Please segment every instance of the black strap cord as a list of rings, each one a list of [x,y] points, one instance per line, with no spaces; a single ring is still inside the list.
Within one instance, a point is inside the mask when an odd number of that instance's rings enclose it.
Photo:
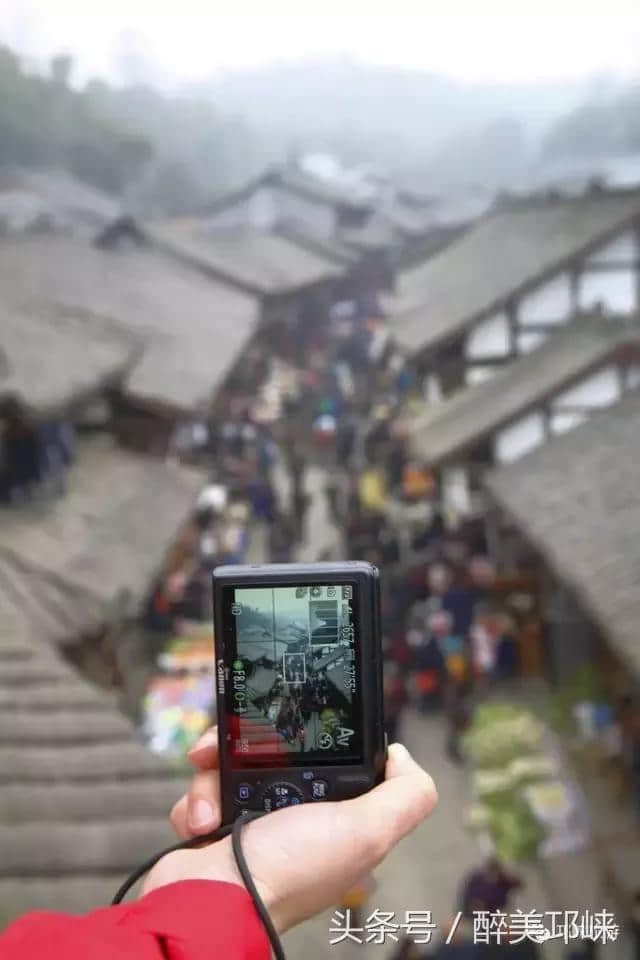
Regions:
[[[243,881],[253,901],[271,944],[275,960],[286,960],[281,941],[253,880],[241,844],[241,832],[245,824],[264,815],[262,812],[255,811],[243,814],[234,821],[233,825],[226,825],[213,832],[176,843],[157,853],[137,868],[131,874],[118,890],[112,901],[112,906],[121,903],[128,891],[139,880],[164,856],[172,852],[184,849],[191,849],[220,840],[231,834],[232,848],[237,865]]]

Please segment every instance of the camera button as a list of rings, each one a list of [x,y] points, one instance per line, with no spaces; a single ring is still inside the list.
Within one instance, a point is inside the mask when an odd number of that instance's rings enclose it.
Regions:
[[[311,786],[311,796],[313,800],[326,800],[329,792],[329,783],[325,780],[317,779],[312,781]]]
[[[245,803],[249,801],[253,793],[253,789],[251,785],[247,783],[241,783],[237,785],[236,792],[236,800],[241,803]]]

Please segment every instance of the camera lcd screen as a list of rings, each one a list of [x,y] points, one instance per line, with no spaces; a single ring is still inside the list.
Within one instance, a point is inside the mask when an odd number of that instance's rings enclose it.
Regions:
[[[314,584],[225,588],[224,599],[227,744],[232,766],[243,768],[265,765],[281,766],[361,762],[362,730],[356,584]]]

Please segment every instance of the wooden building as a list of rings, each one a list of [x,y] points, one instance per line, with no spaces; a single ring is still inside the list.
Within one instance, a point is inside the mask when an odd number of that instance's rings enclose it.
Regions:
[[[194,218],[144,225],[143,234],[155,248],[169,254],[175,259],[218,281],[259,299],[261,324],[270,327],[288,323],[299,314],[303,302],[330,303],[343,268],[326,255],[306,249],[287,238],[251,227],[243,227],[221,231],[208,229],[200,220]]]
[[[198,472],[123,450],[111,434],[109,420],[103,429],[77,433],[73,463],[56,494],[41,492],[18,505],[0,508],[0,925],[33,908],[82,911],[105,905],[128,873],[152,851],[170,842],[167,812],[186,786],[171,763],[156,758],[141,744],[127,715],[140,705],[150,660],[138,623],[156,579],[183,523],[190,515],[205,479]],[[191,363],[192,343],[182,350],[177,324],[205,350],[215,338],[215,287],[195,277],[191,317],[186,309],[189,285],[181,284],[171,263],[136,251],[121,257],[65,235],[31,235],[0,241],[0,397],[17,399],[32,424],[60,419],[84,423],[96,404],[128,388],[147,403],[155,397],[181,410],[208,399],[223,361]],[[222,302],[250,304],[251,300],[223,289]],[[232,341],[252,330],[252,314],[245,329],[231,330]]]
[[[98,632],[124,612],[127,619],[135,620],[144,609],[148,592],[181,525],[191,511],[205,478],[198,471],[160,462],[149,463],[149,458],[123,450],[109,435],[80,437],[64,495],[44,501],[36,500],[19,508],[0,507],[0,590],[18,599],[26,615],[33,615],[33,633],[43,631],[56,645],[71,645],[84,634]]]
[[[461,501],[471,505],[471,494],[480,490],[483,475],[493,466],[514,461],[558,435],[566,433],[596,413],[618,402],[624,394],[640,385],[640,324],[637,316],[630,318],[621,317],[579,316],[532,351],[500,369],[491,379],[459,391],[426,410],[415,422],[409,438],[414,457],[439,470],[445,490],[454,486]]]
[[[490,379],[502,365],[526,354],[578,314],[598,309],[605,315],[631,314],[639,308],[640,244],[640,190],[593,190],[578,197],[543,196],[502,201],[445,249],[425,263],[399,272],[389,322],[397,343],[413,358],[423,379],[425,397],[432,402],[464,386]]]
[[[198,218],[143,225],[141,229],[146,242],[184,267],[229,288],[253,296],[258,304],[258,319],[255,343],[264,356],[270,355],[275,346],[294,362],[299,362],[315,332],[326,328],[332,305],[353,296],[353,287],[347,278],[350,268],[317,246],[249,226],[211,230]],[[256,378],[251,365],[246,363],[245,371],[238,367],[236,380],[241,392],[254,387]]]
[[[306,172],[293,164],[270,169],[243,187],[216,199],[201,212],[208,227],[215,230],[250,226],[267,232],[292,231],[316,237],[326,241],[338,240],[341,229],[352,229],[365,226],[373,210],[373,199],[370,195],[360,196],[353,190]]]
[[[52,378],[54,365],[61,378],[81,378],[84,372],[95,381],[90,352],[83,365],[83,344],[93,335],[118,334],[130,343],[131,360],[109,394],[114,428],[123,441],[151,452],[164,453],[178,421],[206,415],[243,352],[247,349],[259,325],[259,303],[256,297],[211,279],[191,267],[141,241],[101,248],[83,238],[55,231],[0,238],[0,306],[19,315],[35,317],[42,330],[59,337],[64,324],[75,326],[79,333],[75,357],[62,353],[51,366],[44,348],[49,334],[26,333],[33,339],[29,352],[33,380]],[[12,343],[26,354],[28,345],[13,333]],[[9,331],[0,328],[0,349]]]
[[[640,592],[637,587],[640,567],[640,458],[638,454],[638,431],[640,427],[640,393],[634,391],[620,402],[564,436],[558,437],[516,462],[487,475],[485,485],[499,512],[496,522],[495,555],[503,566],[517,567],[525,552],[530,566],[534,555],[549,597],[552,669],[557,678],[569,678],[582,662],[609,663],[612,655],[618,665],[607,679],[618,686],[613,695],[640,684],[640,645],[637,638],[640,621]]]
[[[51,303],[37,307],[24,300],[20,303],[0,302],[0,399],[11,397],[19,402],[34,417],[82,417],[84,411],[123,381],[139,357],[140,346],[121,329],[104,323],[88,324],[84,315],[65,310],[60,304]]]
[[[202,218],[212,230],[250,226],[271,232],[323,242],[338,256],[350,259],[383,250],[400,257],[438,232],[441,239],[453,228],[469,221],[468,212],[446,213],[441,198],[401,189],[389,177],[369,175],[364,171],[343,171],[343,176],[321,177],[294,163],[272,168],[241,188],[216,199],[203,210]]]
[[[251,227],[290,239],[302,246],[329,257],[346,269],[342,285],[344,300],[366,285],[369,289],[384,290],[392,288],[395,266],[413,256],[416,249],[422,251],[422,260],[434,249],[440,249],[460,231],[433,221],[432,206],[421,198],[406,195],[388,180],[347,182],[313,175],[293,164],[269,170],[242,188],[219,198],[202,211],[200,218],[208,230],[219,231]]]

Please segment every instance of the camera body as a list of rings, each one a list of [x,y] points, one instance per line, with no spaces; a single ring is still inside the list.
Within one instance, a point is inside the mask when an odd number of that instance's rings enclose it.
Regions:
[[[383,719],[379,586],[378,569],[365,562],[280,564],[217,567],[213,574],[217,702],[223,823],[230,823],[244,811],[269,811],[301,803],[345,799],[364,793],[383,779],[386,750]]]

